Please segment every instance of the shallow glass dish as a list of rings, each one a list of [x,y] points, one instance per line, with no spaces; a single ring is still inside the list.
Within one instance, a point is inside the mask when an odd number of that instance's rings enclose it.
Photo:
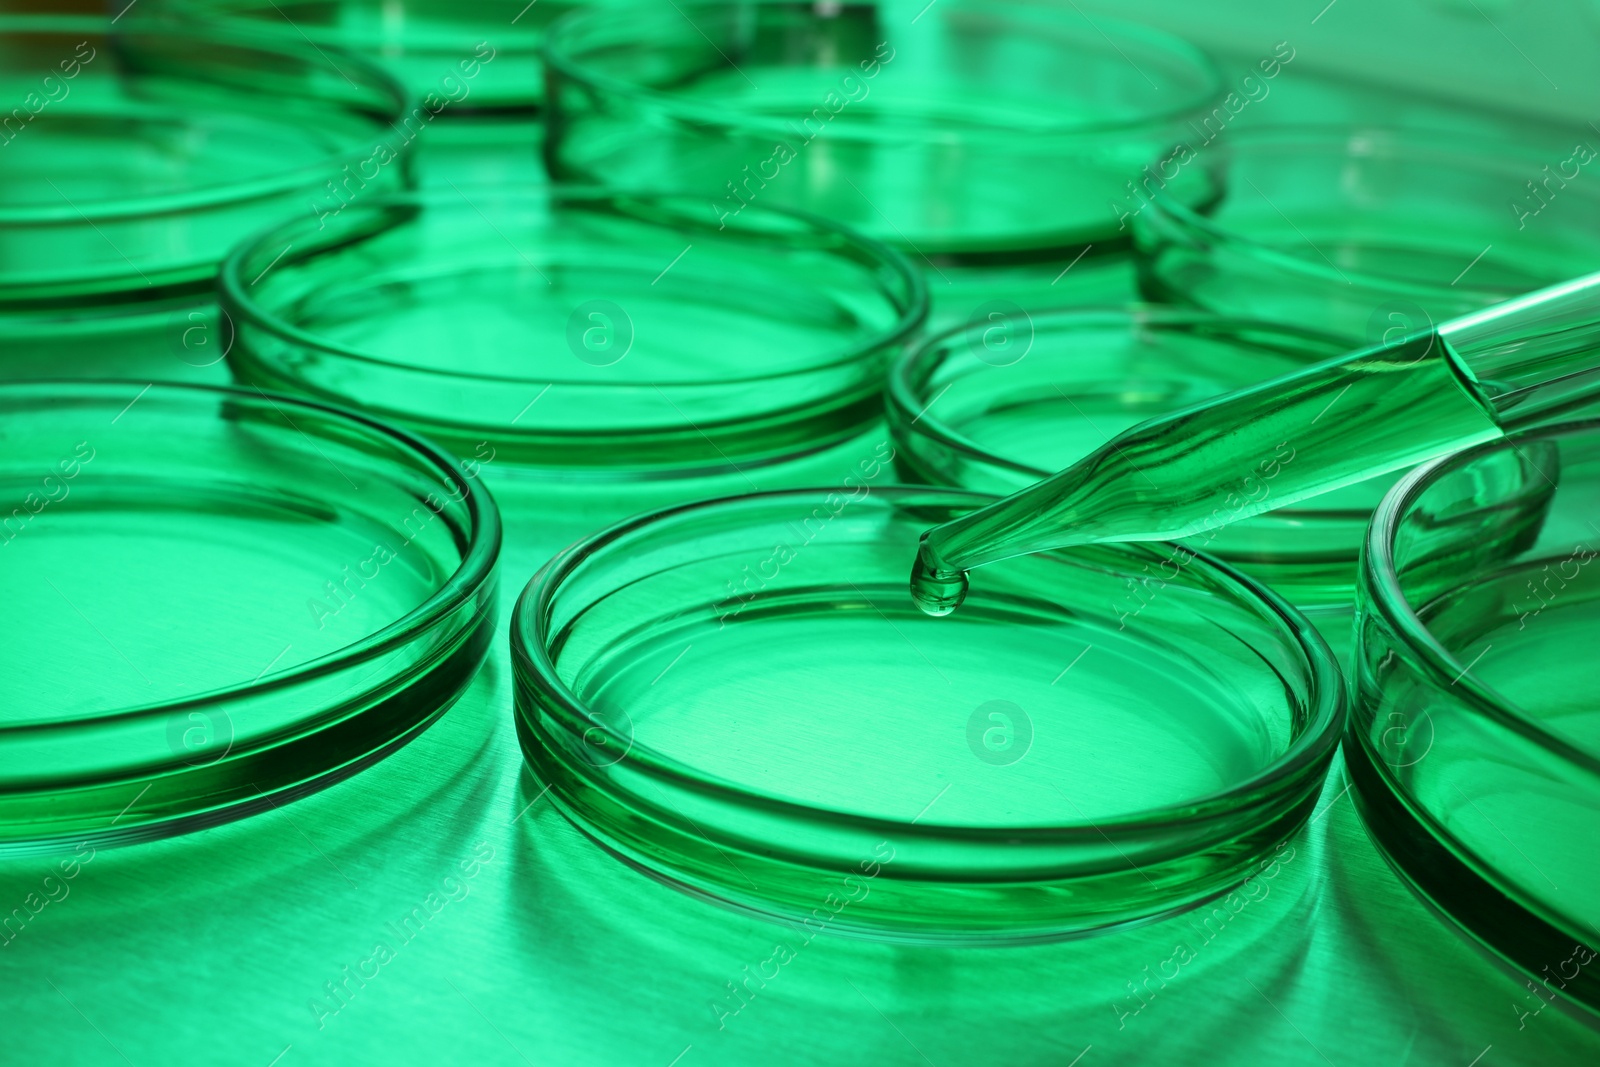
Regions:
[[[267,40],[305,44],[359,54],[392,73],[404,86],[408,97],[421,105],[431,93],[449,108],[448,114],[530,110],[538,106],[544,90],[538,51],[547,25],[561,15],[585,5],[581,0],[474,0],[469,5],[455,0],[141,0],[131,18],[161,18],[167,26],[180,19],[200,20]]]
[[[763,208],[748,213],[761,226],[716,228],[681,197],[567,189],[520,190],[460,187],[355,205],[325,224],[304,217],[236,249],[221,272],[222,304],[238,331],[229,361],[241,382],[355,405],[417,429],[462,455],[493,455],[495,463],[608,483],[623,477],[734,469],[842,442],[860,433],[881,412],[881,380],[888,361],[926,314],[926,291],[899,253],[820,219]]]
[[[276,805],[356,771],[414,736],[455,700],[483,659],[493,631],[499,520],[493,502],[452,459],[415,437],[341,410],[251,391],[135,382],[15,383],[0,390],[0,598],[7,604],[5,693],[0,715],[0,852],[47,851],[67,839],[133,840],[170,834]]]
[[[402,88],[382,71],[353,56],[339,56],[299,43],[272,44],[222,30],[171,27],[148,32],[93,18],[0,16],[0,94],[17,105],[0,118],[0,347],[0,378],[114,373],[177,377],[203,358],[184,348],[190,310],[207,314],[216,267],[231,245],[268,222],[298,210],[309,217],[406,180],[405,146],[386,147],[402,108]]]
[[[406,88],[421,182],[479,171],[515,171],[527,180],[539,180],[538,145],[542,133],[536,117],[545,93],[539,50],[547,23],[583,4],[578,0],[472,0],[225,0],[142,0],[127,17],[171,23],[199,19],[263,39],[359,54],[393,74]]]
[[[1272,593],[1219,564],[1168,545],[1120,545],[995,563],[960,611],[943,620],[923,615],[910,600],[905,574],[922,530],[992,499],[979,493],[909,487],[872,489],[859,480],[854,488],[757,494],[672,508],[629,520],[564,551],[535,576],[519,601],[511,628],[518,730],[529,765],[570,820],[629,863],[692,893],[775,917],[863,935],[924,941],[1046,940],[1148,917],[1201,902],[1249,876],[1302,823],[1314,801],[1343,722],[1343,683],[1327,646],[1306,621]],[[1162,588],[1140,601],[1132,579],[1161,566],[1172,572]]]
[[[1512,1006],[1519,1015],[1536,1014],[1548,1001],[1568,999],[1600,1010],[1593,885],[1600,874],[1600,854],[1593,846],[1600,814],[1600,574],[1595,502],[1600,498],[1600,421],[1584,421],[1531,431],[1421,467],[1391,491],[1375,514],[1363,561],[1355,705],[1345,749],[1363,815],[1388,858],[1436,908],[1535,979]]]
[[[1344,350],[1338,339],[1313,332],[1178,308],[1148,307],[1125,310],[1066,310],[1005,316],[928,338],[902,355],[891,369],[888,391],[889,420],[902,479],[1008,495],[1065,468],[1123,430],[1146,420],[1294,370]],[[1359,552],[1368,518],[1392,478],[1345,489],[1307,505],[1267,513],[1182,542],[1218,557],[1270,585],[1319,624],[1336,648],[1347,646]],[[1271,492],[1270,477],[1241,478],[1240,495],[1251,500]],[[1279,461],[1293,462],[1293,445],[1287,442]]]
[[[1535,157],[1515,145],[1407,130],[1337,127],[1234,130],[1133,217],[1143,290],[1150,299],[1192,304],[1217,312],[1323,330],[1365,345],[1394,340],[1468,312],[1593,271],[1600,260],[1600,190],[1581,175],[1594,153],[1581,145],[1569,159]],[[1189,184],[1203,191],[1226,190],[1218,201],[1196,211],[1194,194],[1168,196]]]
[[[921,257],[1077,249],[1087,242],[1128,237],[1123,208],[1145,166],[1171,150],[1220,95],[1220,76],[1204,55],[1177,37],[1069,8],[991,0],[945,0],[925,7],[883,2],[807,3],[790,0],[696,2],[576,13],[553,25],[545,42],[549,117],[545,157],[553,177],[631,187],[659,185],[695,194],[704,217],[718,222],[743,216],[753,204],[787,205],[839,220]]]

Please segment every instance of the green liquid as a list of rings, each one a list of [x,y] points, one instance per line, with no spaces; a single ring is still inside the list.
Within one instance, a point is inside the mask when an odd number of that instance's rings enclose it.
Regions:
[[[1121,434],[1066,470],[991,506],[925,533],[910,580],[913,599],[928,615],[949,615],[966,596],[967,570],[1016,555],[1091,543],[1179,539],[1220,529],[1236,521],[1501,436],[1504,431],[1489,402],[1480,399],[1459,358],[1439,333],[1429,334],[1329,361],[1207,403],[1154,419]]]

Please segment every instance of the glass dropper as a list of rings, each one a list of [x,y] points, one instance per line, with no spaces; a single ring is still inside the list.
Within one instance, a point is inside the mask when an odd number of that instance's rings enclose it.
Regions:
[[[969,570],[1015,556],[1091,543],[1181,539],[1483,442],[1551,418],[1600,394],[1600,277],[1599,273],[1535,292],[1390,343],[1368,348],[1144,422],[1118,435],[1074,465],[1000,501],[923,533],[911,580],[912,597],[928,615],[947,615],[965,599]]]

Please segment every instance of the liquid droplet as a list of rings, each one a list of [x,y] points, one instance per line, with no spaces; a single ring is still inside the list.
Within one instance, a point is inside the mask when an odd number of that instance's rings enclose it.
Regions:
[[[936,553],[924,542],[921,546],[911,574],[910,587],[912,598],[921,611],[930,616],[941,617],[951,614],[964,600],[969,589],[966,572],[945,567],[939,561]]]

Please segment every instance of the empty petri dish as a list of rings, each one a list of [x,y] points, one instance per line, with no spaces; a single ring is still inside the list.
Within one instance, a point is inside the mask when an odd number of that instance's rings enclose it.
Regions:
[[[934,620],[913,605],[903,577],[923,529],[994,499],[965,491],[857,485],[855,489],[754,494],[662,510],[617,525],[561,553],[534,578],[518,603],[512,627],[518,732],[530,766],[571,821],[626,861],[691,893],[767,915],[872,937],[921,941],[1006,941],[1056,938],[1148,917],[1202,901],[1248,876],[1309,814],[1343,721],[1343,685],[1329,649],[1305,620],[1268,590],[1218,564],[1167,545],[1119,545],[1006,560],[954,617]],[[1163,584],[1136,595],[1137,577],[1163,568]]]
[[[1412,473],[1387,496],[1374,516],[1362,569],[1355,705],[1345,752],[1363,815],[1390,861],[1432,905],[1534,979],[1512,1008],[1523,1019],[1551,1001],[1572,1001],[1600,1010],[1592,884],[1600,869],[1593,841],[1600,805],[1600,669],[1593,653],[1600,630],[1600,539],[1593,516],[1600,485],[1600,422],[1586,421],[1537,429],[1430,464]]]
[[[410,100],[419,181],[425,183],[493,173],[537,182],[543,174],[537,152],[542,133],[537,114],[543,100],[544,82],[538,51],[548,22],[582,5],[576,0],[478,0],[470,5],[448,0],[165,0],[143,0],[131,14],[166,26],[183,19],[199,19],[262,39],[296,45],[305,44],[359,54],[388,71],[402,83]]]
[[[1580,144],[1571,159],[1536,157],[1519,146],[1467,137],[1445,138],[1417,131],[1338,126],[1232,131],[1222,152],[1207,153],[1133,218],[1143,291],[1152,299],[1193,304],[1216,312],[1325,330],[1362,345],[1394,340],[1480,308],[1593,271],[1600,260],[1600,193],[1576,177],[1593,152]],[[1212,205],[1196,211],[1190,197],[1166,195],[1186,183],[1225,193]]]
[[[14,383],[0,388],[0,507],[0,593],[9,606],[4,641],[16,669],[7,671],[0,728],[0,852],[47,851],[64,840],[132,840],[161,836],[249,813],[332,782],[380,758],[429,724],[460,695],[487,651],[493,629],[499,521],[493,502],[453,460],[416,437],[331,407],[225,388],[167,383]]]
[[[887,411],[903,480],[1008,495],[1063,469],[1130,426],[1337,355],[1345,346],[1335,338],[1309,331],[1180,308],[1145,307],[1125,310],[1065,310],[1005,316],[927,338],[898,358],[889,376]],[[1190,548],[1207,551],[1271,586],[1308,615],[1341,653],[1349,642],[1359,551],[1369,516],[1392,477],[1329,494],[1306,505],[1270,512],[1183,541]],[[1250,499],[1271,491],[1270,478],[1241,479],[1240,494]],[[1293,446],[1286,443],[1281,460],[1293,460]]]
[[[924,318],[927,295],[917,275],[895,251],[819,219],[760,208],[761,228],[717,227],[682,198],[578,189],[517,190],[459,187],[356,205],[325,225],[304,217],[238,248],[221,271],[222,301],[239,334],[230,359],[238,379],[250,384],[354,404],[417,429],[466,457],[492,448],[496,464],[613,484],[622,476],[655,477],[756,464],[850,439],[881,413],[880,384],[889,357]]]
[[[95,18],[0,16],[1,90],[19,105],[0,121],[0,341],[0,378],[126,375],[178,378],[210,366],[221,377],[212,285],[218,263],[237,240],[294,210],[312,217],[336,214],[344,203],[406,181],[405,144],[389,145],[404,97],[398,83],[364,61],[299,44],[274,44],[226,31],[172,27],[144,32]]]
[[[1097,245],[1072,281],[1111,265],[1104,246],[1129,241],[1127,215],[1151,164],[1169,153],[1221,94],[1219,76],[1207,57],[1182,40],[1151,29],[1062,7],[988,0],[948,0],[932,5],[873,2],[813,4],[786,0],[652,5],[621,18],[600,8],[553,23],[544,47],[550,92],[546,160],[553,177],[643,188],[663,184],[699,197],[698,210],[719,223],[744,216],[753,205],[786,205],[839,220],[912,254],[929,276],[936,307],[963,318],[987,298],[964,277],[1017,260],[1035,264],[1037,277],[1011,286],[1008,301],[1046,299],[1055,280],[1090,243]]]

